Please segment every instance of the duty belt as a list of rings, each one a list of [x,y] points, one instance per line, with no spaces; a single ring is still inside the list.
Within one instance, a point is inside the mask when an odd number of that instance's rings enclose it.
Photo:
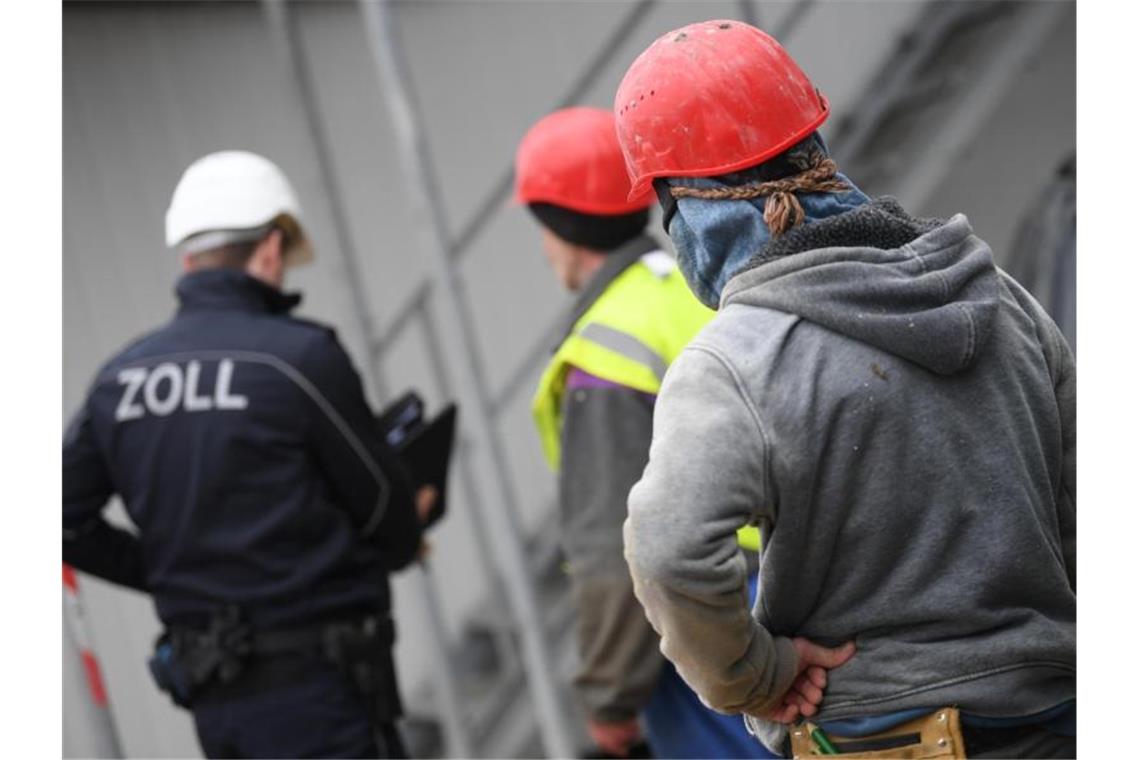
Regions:
[[[157,641],[149,666],[156,683],[180,706],[189,707],[206,691],[216,693],[234,685],[242,674],[248,672],[251,661],[269,661],[285,655],[311,655],[333,664],[350,678],[366,700],[378,721],[389,720],[400,712],[390,653],[396,634],[390,617],[375,616],[286,630],[256,630],[247,622],[238,607],[228,606],[214,611],[206,628],[172,625]]]

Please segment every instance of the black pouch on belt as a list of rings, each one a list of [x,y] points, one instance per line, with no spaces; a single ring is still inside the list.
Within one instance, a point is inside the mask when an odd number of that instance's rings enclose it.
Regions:
[[[213,612],[205,629],[174,626],[164,632],[156,642],[154,653],[148,662],[149,669],[157,685],[179,706],[191,707],[195,696],[210,683],[229,683],[236,679],[244,669],[252,650],[252,632],[238,608],[233,606],[226,606]]]
[[[374,721],[378,724],[390,723],[402,714],[396,683],[391,651],[395,638],[394,626],[390,618],[370,617],[359,622],[328,625],[323,632],[323,649],[326,657],[347,675],[369,705]]]

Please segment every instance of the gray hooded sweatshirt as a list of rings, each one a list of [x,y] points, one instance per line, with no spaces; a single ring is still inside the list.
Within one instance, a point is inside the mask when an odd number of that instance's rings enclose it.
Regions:
[[[994,266],[991,251],[960,214],[945,222],[912,219],[887,198],[850,212],[797,228],[770,242],[725,288],[719,313],[670,367],[657,402],[649,464],[629,498],[624,547],[638,597],[662,640],[661,649],[696,692],[719,712],[755,714],[775,705],[792,682],[797,659],[789,638],[800,635],[829,646],[854,639],[857,654],[831,673],[819,719],[880,715],[911,708],[957,705],[967,712],[994,717],[1022,717],[1075,698],[1075,369],[1071,353],[1054,323],[1019,285]],[[757,604],[747,609],[746,565],[733,533],[743,523],[759,524],[765,539]]]

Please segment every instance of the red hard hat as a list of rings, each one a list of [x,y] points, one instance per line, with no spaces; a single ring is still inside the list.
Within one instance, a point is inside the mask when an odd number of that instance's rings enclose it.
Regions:
[[[557,111],[541,119],[526,133],[517,150],[515,161],[515,194],[518,201],[524,203],[540,202],[553,204],[586,214],[609,215],[627,214],[647,208],[652,202],[652,197],[629,201],[630,182],[615,130],[614,115],[609,111],[596,108],[574,107]]]
[[[737,171],[767,161],[811,134],[830,115],[828,102],[779,43],[759,29],[737,21],[715,20],[689,25],[660,37],[633,62],[618,88],[615,104],[617,131],[633,186],[630,198],[643,198],[655,177],[709,177]]]

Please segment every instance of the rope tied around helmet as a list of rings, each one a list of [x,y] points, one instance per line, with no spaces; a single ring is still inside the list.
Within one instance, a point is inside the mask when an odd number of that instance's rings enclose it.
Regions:
[[[711,188],[697,188],[676,186],[669,189],[674,198],[690,197],[711,200],[748,200],[766,196],[763,218],[773,236],[778,236],[790,228],[802,224],[806,215],[796,194],[800,193],[823,192],[842,192],[852,189],[848,183],[836,177],[838,170],[836,162],[817,153],[811,157],[809,168],[797,174],[765,182],[738,186]]]

